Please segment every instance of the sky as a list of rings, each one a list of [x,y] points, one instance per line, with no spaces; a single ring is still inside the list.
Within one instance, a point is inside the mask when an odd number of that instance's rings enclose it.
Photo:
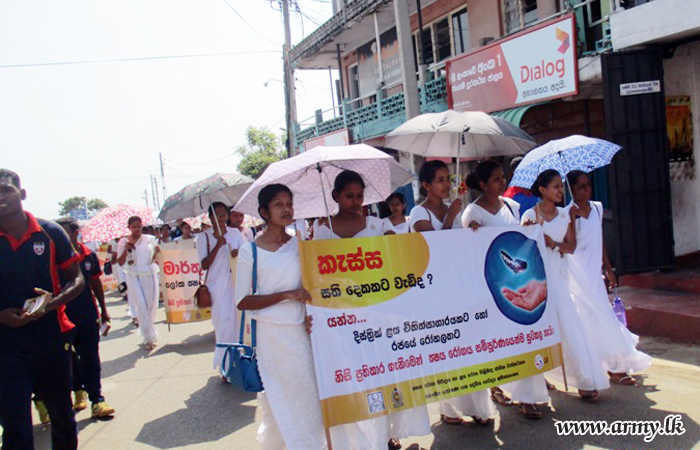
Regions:
[[[279,134],[285,126],[282,62],[283,22],[276,1],[264,0],[71,0],[11,0],[0,2],[0,167],[17,171],[27,192],[24,208],[40,218],[57,219],[60,201],[76,195],[102,199],[109,204],[146,205],[143,192],[147,191],[149,205],[153,207],[150,174],[158,174],[159,200],[163,203],[159,158],[162,153],[168,196],[190,183],[217,172],[235,172],[238,161],[235,148],[244,143],[247,126],[263,126]],[[332,108],[332,97],[329,71],[297,71],[297,111],[300,121],[313,116],[315,110]],[[303,16],[292,12],[292,43],[296,43],[333,15],[330,0],[298,0]]]

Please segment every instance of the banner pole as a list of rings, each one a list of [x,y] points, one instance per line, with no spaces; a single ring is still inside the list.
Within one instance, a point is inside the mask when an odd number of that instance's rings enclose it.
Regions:
[[[563,348],[562,350],[562,358],[561,362],[562,364],[562,368],[563,378],[565,386],[565,392],[568,392],[568,384],[566,374],[564,357],[563,356]]]
[[[331,437],[330,428],[325,428],[326,438],[327,438],[328,450],[333,450],[332,442]]]

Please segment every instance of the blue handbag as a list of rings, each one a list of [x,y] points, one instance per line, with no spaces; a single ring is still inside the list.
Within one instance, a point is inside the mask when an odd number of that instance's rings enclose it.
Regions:
[[[259,392],[264,390],[258,369],[255,347],[256,347],[256,320],[251,320],[251,346],[244,345],[245,311],[241,311],[241,319],[239,340],[238,344],[218,343],[215,346],[226,349],[221,366],[221,375],[233,386],[238,387],[248,392]],[[257,246],[253,241],[252,245],[253,259],[253,270],[252,293],[254,296],[257,292]]]

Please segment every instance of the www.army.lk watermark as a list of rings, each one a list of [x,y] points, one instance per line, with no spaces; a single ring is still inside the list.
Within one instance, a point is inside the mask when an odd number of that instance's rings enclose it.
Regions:
[[[680,414],[668,414],[663,421],[616,421],[612,422],[602,421],[559,421],[554,423],[558,435],[563,436],[574,435],[578,436],[587,435],[598,435],[621,436],[623,435],[644,436],[644,442],[651,442],[658,436],[675,436],[685,434],[685,430]]]

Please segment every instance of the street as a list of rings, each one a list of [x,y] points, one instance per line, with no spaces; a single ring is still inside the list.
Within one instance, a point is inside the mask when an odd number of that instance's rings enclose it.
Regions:
[[[176,325],[168,332],[163,309],[159,309],[159,347],[149,354],[139,345],[141,340],[127,313],[127,303],[110,295],[108,299],[113,328],[101,346],[103,389],[107,402],[116,408],[116,416],[110,421],[91,420],[89,409],[78,413],[80,448],[84,450],[111,449],[257,449],[256,432],[259,420],[255,395],[241,392],[223,383],[211,367],[214,338],[210,322]],[[402,440],[404,448],[420,449],[508,448],[515,449],[571,449],[586,448],[689,449],[698,447],[700,440],[700,382],[700,347],[680,345],[653,338],[642,338],[639,348],[655,358],[648,372],[637,377],[641,385],[636,387],[616,386],[602,393],[598,404],[585,403],[573,392],[551,392],[556,411],[545,411],[542,421],[528,421],[519,414],[516,407],[498,407],[500,414],[492,425],[481,427],[470,422],[458,427],[440,424],[436,405],[430,406],[433,435]],[[558,436],[553,422],[561,420],[648,420],[661,421],[671,413],[680,414],[685,432],[682,436],[657,436],[651,443],[645,443],[643,436]],[[40,424],[34,413],[35,446],[39,450],[50,450],[50,429]]]

